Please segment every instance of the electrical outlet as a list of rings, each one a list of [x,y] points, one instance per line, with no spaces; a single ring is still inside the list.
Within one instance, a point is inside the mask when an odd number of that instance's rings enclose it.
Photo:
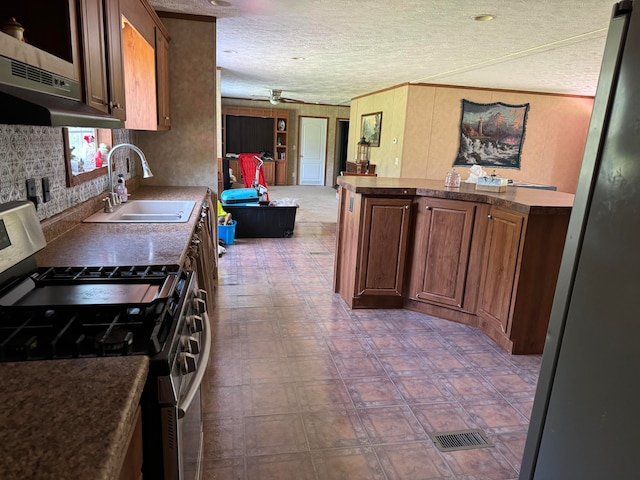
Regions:
[[[31,178],[26,180],[27,194],[27,199],[32,202],[33,202],[37,209],[38,201],[36,185],[36,182],[34,178]]]
[[[41,181],[42,183],[42,198],[44,203],[48,202],[51,198],[50,187],[50,183],[48,177],[43,177]]]

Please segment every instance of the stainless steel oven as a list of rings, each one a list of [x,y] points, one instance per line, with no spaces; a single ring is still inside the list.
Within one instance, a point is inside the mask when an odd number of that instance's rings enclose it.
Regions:
[[[187,297],[180,316],[183,320],[178,326],[179,331],[175,336],[175,345],[170,346],[168,374],[157,376],[157,405],[161,428],[163,468],[163,477],[158,477],[157,465],[145,467],[145,474],[155,474],[149,478],[163,478],[167,480],[192,480],[201,478],[203,451],[203,427],[201,401],[201,385],[210,355],[211,339],[211,328],[206,310],[206,292],[198,288],[196,276],[191,276]]]
[[[201,477],[203,441],[200,387],[208,362],[211,343],[211,330],[206,308],[206,292],[199,288],[196,275],[177,265],[83,266],[37,267],[32,255],[46,245],[32,204],[28,202],[13,202],[0,207],[0,362],[11,362],[128,355],[148,355],[149,373],[141,399],[143,438],[143,476],[155,480],[197,480]]]

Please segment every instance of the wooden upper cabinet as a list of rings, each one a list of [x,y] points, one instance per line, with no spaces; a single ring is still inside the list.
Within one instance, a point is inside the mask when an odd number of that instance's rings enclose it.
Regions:
[[[109,103],[110,113],[114,116],[122,120],[126,120],[126,96],[123,59],[122,50],[122,23],[120,5],[120,0],[105,0],[105,10],[106,14],[105,23],[106,29],[109,90]]]
[[[483,257],[480,287],[478,315],[492,323],[504,333],[509,334],[512,300],[516,283],[516,275],[524,216],[513,212],[492,208],[489,215],[489,223],[485,243],[485,252]]]
[[[409,287],[409,297],[414,299],[433,302],[444,305],[462,308],[466,285],[470,251],[477,204],[470,202],[422,197],[417,200],[417,211]]]
[[[118,118],[124,120],[126,116],[124,88],[124,80],[122,64],[122,40],[120,30],[120,11],[119,0],[85,0],[79,0],[80,12],[85,101],[90,106]]]
[[[169,44],[168,40],[159,28],[155,27],[156,39],[155,47],[156,65],[157,98],[158,110],[158,129],[163,130],[167,130],[171,128],[170,105],[169,72]]]
[[[85,102],[89,105],[104,112],[109,114],[108,99],[107,66],[104,27],[104,13],[102,0],[80,0],[82,32],[82,48],[83,54],[84,76]]]
[[[361,243],[362,247],[359,256],[356,291],[356,296],[371,295],[401,298],[411,209],[411,199],[395,199],[368,197],[364,197],[362,222]]]
[[[122,32],[124,73],[127,103],[129,110],[125,125],[127,129],[142,130],[170,130],[171,120],[169,110],[169,60],[168,33],[156,13],[146,0],[121,0],[121,13],[124,18]]]

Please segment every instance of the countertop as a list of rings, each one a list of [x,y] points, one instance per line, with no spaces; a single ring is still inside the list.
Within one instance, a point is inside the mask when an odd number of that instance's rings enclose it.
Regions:
[[[3,449],[0,459],[0,477],[4,480],[43,479],[87,479],[96,480],[117,478],[148,370],[148,358],[144,356],[0,363],[0,377],[3,381],[0,397],[1,410],[0,421]],[[199,218],[200,209],[207,193],[207,187],[139,187],[131,198],[166,200],[195,200],[196,203],[187,223],[80,223],[50,242],[36,256],[37,266],[96,266],[160,264],[181,264],[185,258],[193,230]]]
[[[378,177],[344,176],[338,178],[338,184],[353,193],[368,195],[387,196],[425,196],[485,203],[529,214],[543,213],[558,209],[566,209],[569,213],[574,201],[574,194],[547,190],[515,187],[509,186],[506,192],[498,193],[483,191],[475,191],[476,184],[462,182],[460,187],[453,189],[444,187],[444,181],[417,179]]]
[[[0,459],[0,475],[3,480],[73,480],[77,479],[110,480],[117,478],[126,449],[138,404],[148,372],[148,358],[144,356],[4,363],[0,364],[0,377],[3,383],[0,391],[2,448]]]
[[[197,200],[188,222],[184,223],[81,223],[47,244],[45,248],[36,254],[37,266],[101,266],[182,264],[186,254],[186,248],[190,242],[191,234],[199,217],[200,208],[207,192],[207,187],[139,187],[130,199],[149,200]]]

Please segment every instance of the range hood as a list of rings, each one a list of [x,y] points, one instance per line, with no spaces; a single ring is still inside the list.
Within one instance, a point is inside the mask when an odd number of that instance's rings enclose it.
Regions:
[[[124,127],[121,121],[82,102],[79,82],[63,77],[15,60],[0,56],[0,124],[10,124],[64,127],[71,126],[116,129]]]

